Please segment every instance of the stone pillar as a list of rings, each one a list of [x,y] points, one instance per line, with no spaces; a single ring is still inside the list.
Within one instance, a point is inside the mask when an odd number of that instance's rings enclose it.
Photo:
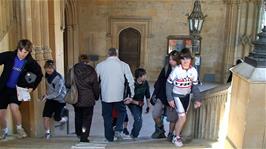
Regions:
[[[54,1],[54,10],[53,8],[54,16],[54,22],[53,27],[52,25],[54,31],[53,34],[54,38],[54,42],[56,43],[53,50],[54,50],[55,55],[54,58],[56,61],[56,67],[57,71],[63,75],[64,75],[64,58],[65,60],[64,53],[64,36],[63,38],[64,24],[62,23],[66,23],[64,21],[64,4],[63,2],[65,1]]]
[[[44,43],[48,48],[49,46],[48,21],[48,17],[45,16],[48,15],[47,5],[46,1],[35,0],[35,1],[22,0],[20,1],[16,1],[18,5],[17,6],[18,24],[18,30],[20,34],[21,38],[26,38],[32,41],[35,48],[33,50],[32,55],[37,61],[43,69],[44,61],[44,55],[43,51]],[[39,84],[37,89],[32,93],[32,100],[29,102],[24,102],[20,107],[22,114],[22,123],[27,133],[31,136],[39,136],[43,135],[42,115],[43,103],[40,102],[40,97],[41,99],[45,92],[45,85],[44,80]]]
[[[41,28],[42,32],[41,33],[42,45],[46,47],[49,47],[49,30],[48,26],[49,28],[48,19],[49,21],[48,14],[48,0],[41,0],[40,3],[40,11],[41,9],[40,15],[42,16],[41,21]]]
[[[66,43],[64,48],[67,53],[67,57],[68,55],[66,62],[67,61],[66,65],[67,69],[71,68],[74,64],[78,62],[78,57],[80,52],[78,40],[79,38],[79,33],[78,18],[77,1],[73,0],[69,0],[66,2],[65,9],[66,14],[65,12],[66,17],[65,22],[66,26],[65,24]]]
[[[257,32],[256,22],[258,22],[261,2],[261,0],[223,0],[226,4],[227,9],[226,16],[226,38],[224,45],[225,45],[224,67],[223,82],[226,82],[228,78],[229,72],[229,68],[230,68],[234,65],[236,60],[240,58],[243,58],[248,55],[248,54],[252,49],[252,45],[251,41],[254,40]]]
[[[38,85],[38,91],[37,95],[32,102],[32,106],[34,109],[34,113],[31,118],[31,121],[33,121],[34,125],[33,127],[37,129],[34,130],[33,136],[42,136],[44,133],[43,125],[42,112],[44,104],[45,103],[41,102],[42,97],[45,93],[46,89],[44,78],[43,78],[42,82]],[[37,62],[38,62],[42,69],[42,72],[44,72],[44,68],[43,67],[45,62],[44,59],[44,52],[42,47],[36,47],[35,50],[35,58]]]
[[[45,63],[44,54],[43,48],[41,47],[36,47],[35,50],[36,54],[35,52],[35,58],[38,63],[42,69],[43,75],[44,73],[44,69],[43,67]],[[45,93],[45,88],[44,77],[43,80],[38,86],[38,98],[42,98],[42,97]]]
[[[232,69],[233,74],[232,89],[230,110],[229,117],[228,132],[225,145],[225,148],[266,148],[266,111],[266,27],[264,27],[263,32],[258,35],[259,39],[253,42],[255,49],[245,59],[245,63],[240,64],[236,66]]]

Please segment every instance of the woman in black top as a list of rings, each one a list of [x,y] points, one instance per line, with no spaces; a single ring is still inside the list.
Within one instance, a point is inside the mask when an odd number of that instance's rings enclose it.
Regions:
[[[168,62],[165,66],[161,71],[159,75],[157,80],[154,85],[154,91],[151,100],[151,102],[154,106],[152,113],[155,124],[155,132],[152,134],[152,138],[164,138],[166,137],[164,133],[165,133],[164,127],[162,119],[164,112],[169,105],[166,96],[166,83],[167,79],[173,68],[179,64],[180,63],[178,58],[179,52],[177,51],[173,51],[169,54],[168,58]],[[169,140],[172,140],[173,133],[175,122],[178,116],[173,112],[169,110],[167,110],[167,117],[170,122],[170,126],[168,137]]]

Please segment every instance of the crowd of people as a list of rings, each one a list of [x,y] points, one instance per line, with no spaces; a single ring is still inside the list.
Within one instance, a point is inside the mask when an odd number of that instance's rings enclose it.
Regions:
[[[124,135],[129,135],[133,139],[138,138],[141,130],[143,121],[142,116],[144,106],[146,103],[146,114],[152,109],[152,115],[155,125],[155,132],[150,136],[153,138],[166,138],[176,146],[179,147],[183,146],[181,134],[183,126],[186,120],[186,115],[192,100],[195,108],[201,107],[201,98],[198,86],[198,74],[196,70],[193,66],[193,58],[190,50],[185,48],[179,52],[173,50],[168,57],[168,62],[162,69],[154,85],[154,91],[151,95],[149,83],[146,79],[147,73],[145,69],[141,68],[136,69],[133,76],[128,64],[122,61],[118,57],[118,49],[110,48],[108,51],[108,57],[103,61],[96,65],[95,69],[90,65],[89,56],[84,54],[79,56],[79,62],[72,67],[65,79],[56,71],[55,62],[52,60],[46,60],[44,67],[45,73],[46,93],[41,100],[45,101],[42,117],[45,130],[44,138],[50,139],[51,135],[51,122],[52,118],[57,121],[62,125],[68,121],[68,112],[65,107],[66,103],[64,98],[71,85],[70,77],[72,71],[74,78],[78,93],[78,101],[73,105],[75,113],[75,131],[77,136],[81,142],[89,142],[90,131],[95,103],[99,99],[101,100],[102,110],[102,114],[104,122],[104,135],[107,141],[122,140]],[[5,65],[0,78],[0,125],[2,129],[1,134],[1,139],[5,139],[8,134],[8,130],[6,122],[6,112],[8,105],[16,124],[18,137],[22,138],[28,137],[21,124],[21,114],[18,106],[23,102],[18,100],[16,86],[27,88],[28,92],[32,92],[39,84],[43,76],[40,65],[31,57],[32,45],[31,41],[25,39],[19,41],[16,50],[0,53],[0,65]],[[132,131],[128,131],[127,126],[128,121],[127,106],[134,120]],[[163,120],[164,115],[169,122],[169,131],[167,136],[165,136],[165,128]],[[189,97],[192,92],[194,97]],[[28,77],[30,73],[31,77]]]

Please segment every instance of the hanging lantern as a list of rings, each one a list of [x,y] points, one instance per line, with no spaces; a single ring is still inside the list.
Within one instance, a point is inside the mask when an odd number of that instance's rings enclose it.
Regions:
[[[196,36],[200,34],[204,20],[206,16],[204,16],[201,10],[201,5],[199,0],[196,0],[194,3],[194,7],[192,12],[188,17],[189,25],[189,29],[190,33],[192,36]]]

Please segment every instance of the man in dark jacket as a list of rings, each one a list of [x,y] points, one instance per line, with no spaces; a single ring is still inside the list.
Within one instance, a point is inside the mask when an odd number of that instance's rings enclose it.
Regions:
[[[95,69],[91,66],[89,64],[89,59],[87,55],[81,55],[79,58],[79,63],[74,65],[74,76],[75,81],[78,91],[78,102],[74,105],[75,115],[75,130],[77,135],[80,139],[80,142],[89,142],[88,138],[89,136],[92,119],[94,106],[97,99],[98,101],[99,97],[99,83],[97,79],[97,75]],[[69,80],[70,73],[68,76],[66,85],[69,87],[70,81]]]
[[[22,87],[24,88],[28,88],[28,92],[31,92],[37,87],[41,80],[43,75],[42,74],[41,68],[37,62],[32,58],[31,54],[32,48],[32,42],[26,39],[18,41],[17,49],[15,51],[11,51],[0,53],[0,65],[4,65],[4,68],[0,78],[0,125],[2,129],[1,139],[6,139],[8,132],[6,121],[6,110],[9,104],[9,106],[16,124],[18,136],[19,138],[23,138],[27,136],[21,124],[22,120],[21,113],[19,109],[19,105],[20,105],[22,101],[18,101],[17,94],[16,86]]]

